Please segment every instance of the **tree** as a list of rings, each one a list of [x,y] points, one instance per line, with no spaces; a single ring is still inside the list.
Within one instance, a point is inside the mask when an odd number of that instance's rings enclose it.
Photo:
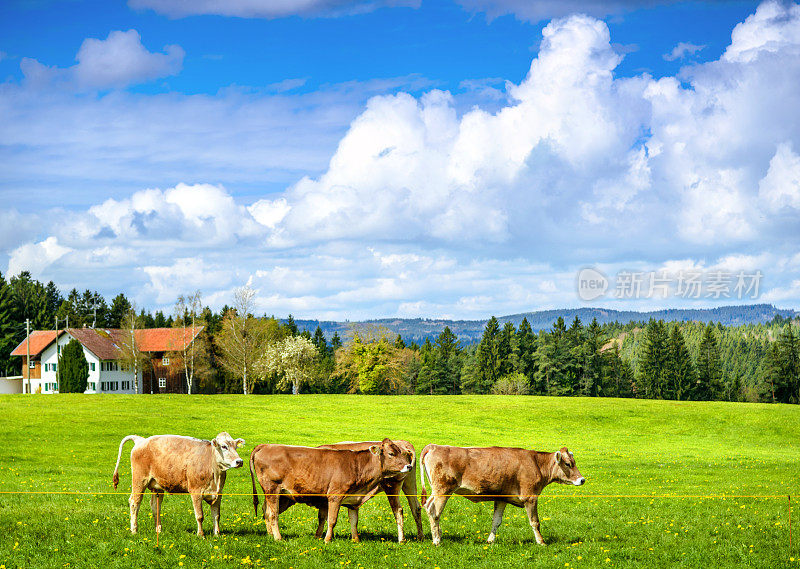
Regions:
[[[605,376],[604,369],[606,362],[603,352],[605,337],[603,331],[596,318],[595,317],[586,329],[583,352],[586,361],[580,385],[582,394],[589,396],[596,396],[604,394],[606,387],[604,383]]]
[[[536,346],[536,338],[526,317],[523,319],[517,331],[517,336],[516,343],[518,350],[518,355],[516,372],[521,373],[527,377],[530,385],[533,384],[536,368],[535,358]]]
[[[643,353],[639,363],[638,383],[644,398],[657,399],[663,399],[667,382],[667,368],[669,356],[668,335],[663,320],[656,320],[651,318],[645,330]]]
[[[21,340],[20,337],[24,338],[24,325],[16,320],[14,300],[13,300],[11,288],[6,282],[1,272],[0,274],[0,372],[4,375],[9,375],[10,361],[10,353]]]
[[[694,400],[714,400],[719,398],[722,385],[722,371],[719,348],[715,328],[710,322],[704,330],[698,353],[696,367],[697,377],[692,395]]]
[[[123,369],[132,372],[133,378],[134,393],[138,394],[140,390],[139,379],[140,371],[142,373],[149,358],[141,351],[139,339],[137,334],[138,330],[142,328],[141,318],[137,314],[135,305],[131,305],[122,320],[121,325],[122,334],[121,341],[118,345],[120,350],[120,362]]]
[[[289,330],[291,335],[294,336],[298,335],[299,331],[298,327],[292,315],[293,314],[289,314],[285,322],[284,321],[284,326]]]
[[[361,335],[356,332],[351,343],[336,352],[336,373],[350,381],[350,391],[354,393],[358,392],[366,394],[381,394],[396,393],[404,388],[403,381],[405,374],[404,366],[410,361],[409,348],[399,350],[383,336],[369,341],[362,340]]]
[[[565,322],[562,317],[558,317],[550,333],[542,332],[537,342],[537,349],[535,355],[537,369],[535,377],[534,393],[550,395],[565,395],[572,392],[572,386],[568,373],[569,357],[569,347],[567,343]]]
[[[293,395],[299,394],[302,385],[312,379],[311,371],[315,362],[320,356],[318,349],[311,341],[301,336],[289,336],[279,341],[269,344],[256,364],[256,372],[263,377],[273,374],[279,376],[278,389],[285,389],[291,385]]]
[[[195,366],[196,362],[201,365],[203,369],[207,369],[208,352],[207,345],[196,335],[198,313],[202,310],[201,294],[199,290],[190,295],[180,295],[176,301],[175,310],[175,323],[183,328],[180,356],[184,369],[187,388],[187,394],[192,394],[195,376]],[[186,331],[187,324],[191,326],[189,335]]]
[[[499,377],[499,356],[498,349],[500,333],[499,323],[496,317],[492,316],[485,327],[481,341],[478,347],[477,357],[478,375],[478,383],[475,387],[475,392],[480,393],[488,393]]]
[[[268,339],[265,323],[252,315],[254,304],[255,291],[247,285],[236,290],[234,294],[234,307],[227,312],[223,319],[221,332],[217,337],[217,341],[220,351],[220,364],[242,382],[242,390],[245,395],[252,392],[256,377],[253,373],[253,367],[264,352]]]
[[[86,391],[89,374],[89,365],[84,353],[83,347],[79,341],[72,339],[61,351],[58,361],[58,376],[59,392],[64,393],[82,393]]]
[[[696,375],[693,363],[683,335],[678,325],[674,323],[671,328],[668,343],[669,356],[667,364],[666,379],[667,399],[685,400],[696,381]]]
[[[107,316],[107,323],[110,328],[122,328],[123,322],[132,305],[123,293],[119,293],[113,300]]]
[[[48,321],[47,308],[47,296],[45,288],[41,283],[33,279],[28,271],[24,271],[10,279],[9,284],[16,308],[17,318],[21,323],[30,318],[31,330],[46,329],[54,322]]]

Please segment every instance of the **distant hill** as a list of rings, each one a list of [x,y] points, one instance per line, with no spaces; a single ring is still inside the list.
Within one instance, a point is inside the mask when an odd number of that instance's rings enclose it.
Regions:
[[[595,317],[600,324],[615,322],[647,321],[651,318],[669,321],[692,321],[721,323],[726,326],[734,326],[769,322],[777,315],[784,317],[794,317],[800,315],[797,311],[777,308],[769,304],[727,306],[709,309],[671,309],[646,312],[628,311],[591,307],[547,310],[515,314],[498,317],[500,323],[511,322],[517,327],[525,317],[535,331],[549,328],[560,315],[569,323],[577,316],[587,325]],[[385,318],[356,322],[346,322],[307,320],[295,320],[300,330],[314,331],[319,324],[328,341],[336,331],[342,339],[349,337],[354,329],[372,326],[387,329],[394,335],[399,334],[407,341],[423,342],[427,338],[434,339],[447,325],[464,344],[480,341],[486,320],[466,320]]]

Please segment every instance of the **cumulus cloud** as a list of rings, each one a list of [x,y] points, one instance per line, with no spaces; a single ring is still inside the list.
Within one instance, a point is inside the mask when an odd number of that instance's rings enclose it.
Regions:
[[[41,242],[22,245],[11,252],[8,267],[8,275],[15,275],[23,271],[29,271],[35,278],[39,277],[48,266],[70,252],[70,248],[61,246],[56,237],[51,236]]]
[[[706,48],[706,45],[697,45],[690,42],[679,42],[671,51],[670,53],[663,55],[663,59],[667,61],[673,61],[682,59],[688,55],[691,56]]]
[[[141,42],[141,38],[138,32],[134,29],[126,31],[112,31],[105,40],[90,38],[85,39],[76,55],[77,65],[64,69],[47,66],[31,58],[23,58],[20,67],[27,82],[36,87],[48,86],[55,82],[74,86],[79,89],[100,89],[121,88],[176,74],[181,70],[185,52],[179,45],[166,45],[164,53],[149,52]]]
[[[199,1],[179,0],[128,0],[129,7],[136,9],[147,9],[176,18],[197,15],[216,15],[249,18],[262,18],[271,19],[292,16],[300,16],[307,17],[348,15],[369,12],[384,7],[417,7],[421,0],[203,0]]]

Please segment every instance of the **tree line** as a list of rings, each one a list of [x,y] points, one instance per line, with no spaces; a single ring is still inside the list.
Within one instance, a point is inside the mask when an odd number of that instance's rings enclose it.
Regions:
[[[184,369],[188,393],[303,393],[436,394],[482,393],[653,398],[657,399],[786,402],[797,403],[800,398],[800,338],[797,321],[776,316],[769,324],[733,326],[687,322],[667,324],[663,321],[599,324],[595,318],[587,326],[576,316],[569,325],[559,316],[550,328],[535,333],[526,318],[517,327],[490,317],[479,342],[465,346],[449,328],[419,344],[374,326],[354,327],[347,336],[327,339],[318,325],[314,332],[300,330],[291,315],[285,321],[266,315],[256,316],[254,291],[246,287],[236,291],[231,304],[216,312],[202,305],[200,292],[179,297],[171,314],[146,312],[120,294],[109,303],[97,292],[71,290],[65,297],[52,282],[43,285],[24,272],[6,282],[0,273],[0,373],[17,374],[20,363],[7,356],[25,337],[24,319],[31,319],[31,329],[52,329],[57,317],[60,326],[105,328],[204,327],[202,335],[169,358]],[[149,364],[133,342],[121,347],[124,367],[140,370]]]

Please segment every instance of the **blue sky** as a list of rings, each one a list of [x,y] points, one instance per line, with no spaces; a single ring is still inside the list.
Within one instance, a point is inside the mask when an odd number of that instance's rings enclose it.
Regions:
[[[0,267],[6,277],[25,269],[64,288],[95,289],[109,295],[122,291],[149,308],[168,307],[178,295],[199,288],[213,307],[230,302],[234,288],[250,283],[265,313],[349,319],[390,316],[444,316],[468,318],[582,304],[574,288],[577,271],[589,265],[612,277],[623,271],[765,273],[759,300],[790,308],[800,305],[800,110],[800,8],[792,3],[635,1],[629,2],[485,0],[436,1],[394,0],[282,0],[69,2],[45,1],[3,2],[0,15]],[[593,303],[646,310],[667,306],[710,306],[735,302],[729,298],[614,298],[611,294]]]

